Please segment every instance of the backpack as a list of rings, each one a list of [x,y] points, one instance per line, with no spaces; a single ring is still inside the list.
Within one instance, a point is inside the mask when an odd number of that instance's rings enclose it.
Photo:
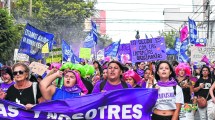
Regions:
[[[100,91],[102,91],[107,81],[105,79],[104,81],[100,83]],[[121,80],[121,85],[122,83],[123,88],[128,88],[128,86],[126,82],[122,81]]]
[[[175,96],[176,94],[176,86],[173,86],[174,94]],[[151,87],[154,88],[155,88],[157,84],[155,84]]]

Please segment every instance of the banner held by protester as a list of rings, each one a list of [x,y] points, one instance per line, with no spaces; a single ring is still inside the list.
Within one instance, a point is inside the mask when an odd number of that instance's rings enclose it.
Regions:
[[[24,120],[39,119],[48,120],[46,119],[58,120],[65,119],[67,120],[78,119],[109,120],[107,119],[134,120],[139,119],[150,120],[151,118],[152,109],[156,102],[158,95],[157,89],[145,89],[141,88],[139,89],[126,89],[110,91],[102,93],[97,93],[95,94],[78,97],[72,99],[60,100],[52,101],[39,104],[33,107],[31,111],[26,111],[24,106],[4,100],[0,100],[0,106],[1,110],[0,115],[0,119],[20,119]]]

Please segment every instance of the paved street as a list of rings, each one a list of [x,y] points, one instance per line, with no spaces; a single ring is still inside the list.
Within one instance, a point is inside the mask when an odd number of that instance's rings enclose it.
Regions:
[[[195,119],[193,120],[200,120],[198,110],[195,115]]]

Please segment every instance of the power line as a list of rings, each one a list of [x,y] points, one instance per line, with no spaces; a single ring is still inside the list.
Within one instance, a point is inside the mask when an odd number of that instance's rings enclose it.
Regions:
[[[149,12],[147,13],[154,12],[158,12],[163,13],[163,9],[162,11],[144,11],[130,10],[104,10],[107,11],[113,11],[118,12],[116,11],[121,12]],[[194,13],[192,12],[164,12],[167,13],[183,13],[181,14],[186,13]],[[202,12],[200,13],[205,13],[203,12]],[[99,10],[99,9],[98,8],[98,10]]]
[[[191,18],[192,20],[194,16],[197,12],[198,14],[198,12],[201,8],[202,7],[209,1],[205,1],[203,4],[203,6],[202,4],[196,12],[195,11],[192,17]],[[205,13],[204,8],[202,12],[204,11]],[[199,15],[196,17],[197,18]]]
[[[178,6],[203,6],[201,5],[194,5],[180,4],[158,4],[144,3],[132,3],[118,2],[98,2],[99,5],[99,3],[112,4],[130,4],[128,5],[133,4],[138,4],[151,5],[166,5],[175,6],[173,5]],[[211,5],[214,6],[215,6],[215,5]]]

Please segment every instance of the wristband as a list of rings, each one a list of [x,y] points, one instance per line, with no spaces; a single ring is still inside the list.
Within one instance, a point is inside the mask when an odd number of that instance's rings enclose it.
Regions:
[[[191,95],[191,99],[195,98],[194,97],[194,92],[192,92]]]

